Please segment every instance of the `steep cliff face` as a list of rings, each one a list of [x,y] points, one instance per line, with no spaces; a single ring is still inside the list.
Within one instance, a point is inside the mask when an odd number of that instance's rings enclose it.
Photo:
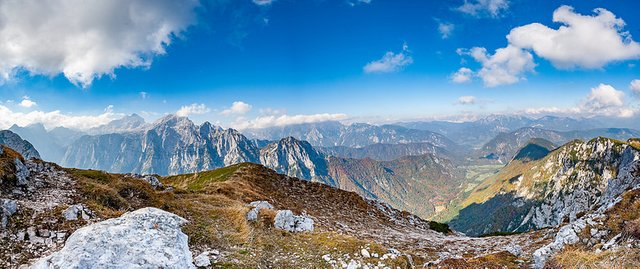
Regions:
[[[612,202],[623,192],[640,184],[640,153],[632,144],[605,138],[596,138],[587,142],[573,141],[555,150],[540,160],[525,162],[518,160],[513,160],[497,175],[477,186],[474,190],[462,203],[465,207],[457,218],[450,222],[453,227],[470,234],[480,234],[501,231],[505,232],[535,229],[559,225],[565,221],[573,221],[579,216]]]
[[[300,141],[292,137],[286,137],[275,143],[270,144],[260,150],[260,163],[280,173],[290,176],[325,183],[329,185],[335,185],[328,175],[327,162],[324,155],[316,150],[306,141]]]
[[[68,148],[62,161],[63,165],[73,167],[99,169],[114,172],[133,173],[155,173],[164,175],[203,171],[241,162],[258,162],[258,151],[251,141],[233,129],[224,130],[208,123],[198,126],[185,117],[167,116],[154,123],[150,128],[142,132],[99,135],[82,137]]]
[[[40,159],[40,154],[29,141],[24,140],[18,135],[8,130],[2,130],[0,133],[0,145],[4,145],[18,152],[27,159],[34,158]]]

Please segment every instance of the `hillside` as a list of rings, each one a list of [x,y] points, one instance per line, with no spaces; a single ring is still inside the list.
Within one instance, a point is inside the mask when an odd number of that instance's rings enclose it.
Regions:
[[[514,159],[496,175],[487,179],[472,190],[459,205],[462,209],[457,217],[450,222],[453,227],[463,232],[475,235],[494,232],[516,232],[555,226],[567,221],[574,221],[580,216],[613,202],[618,195],[640,183],[640,153],[631,142],[625,142],[604,138],[596,138],[586,142],[576,140],[554,150],[541,159],[526,161]]]
[[[436,264],[447,267],[456,266],[518,267],[522,263],[532,262],[532,254],[538,247],[547,243],[542,233],[493,238],[470,238],[448,233],[445,227],[393,209],[386,205],[362,198],[357,194],[278,174],[260,165],[245,163],[203,173],[182,175],[160,178],[161,184],[151,178],[128,174],[109,174],[92,170],[63,169],[54,164],[27,160],[28,174],[20,184],[4,180],[16,176],[5,174],[0,192],[3,206],[11,206],[2,215],[5,225],[0,240],[0,266],[10,268],[34,262],[44,255],[51,255],[38,262],[93,264],[122,259],[99,250],[71,257],[65,244],[70,242],[77,251],[84,251],[84,245],[92,242],[80,240],[73,231],[86,233],[99,224],[102,230],[94,232],[96,236],[104,231],[124,234],[121,238],[104,238],[101,247],[124,252],[131,259],[140,260],[134,249],[141,248],[140,254],[156,250],[144,241],[128,241],[133,234],[126,232],[125,227],[136,226],[137,216],[145,214],[152,218],[160,218],[156,224],[135,231],[136,237],[179,228],[168,223],[163,211],[174,213],[171,219],[184,218],[182,229],[186,237],[187,250],[180,250],[171,244],[162,248],[165,253],[190,256],[176,262],[190,263],[205,264],[203,259],[211,263],[210,267],[237,268],[276,267],[280,268],[350,266],[357,268],[378,266],[407,268],[427,264]],[[305,232],[286,232],[274,227],[274,215],[284,209],[313,220],[312,230]],[[267,201],[274,209],[257,210],[258,218],[255,222],[247,219],[252,207],[247,204],[256,201]],[[5,147],[0,157],[16,153]],[[4,166],[12,166],[5,157],[0,159]],[[162,210],[145,209],[151,206]]]

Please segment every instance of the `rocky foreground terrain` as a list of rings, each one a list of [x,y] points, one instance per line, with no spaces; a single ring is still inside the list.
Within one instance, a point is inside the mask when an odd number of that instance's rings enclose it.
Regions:
[[[469,237],[451,230],[446,225],[424,220],[376,201],[364,199],[355,193],[279,174],[260,165],[245,163],[205,172],[165,177],[131,174],[110,174],[93,170],[66,169],[37,159],[26,159],[10,148],[0,147],[0,204],[2,208],[0,238],[0,268],[93,268],[97,267],[196,268],[407,268],[421,267],[448,268],[492,268],[565,267],[572,264],[599,264],[605,267],[631,265],[639,261],[640,255],[637,251],[640,226],[640,194],[633,188],[606,205],[562,224],[527,233],[478,237]]]

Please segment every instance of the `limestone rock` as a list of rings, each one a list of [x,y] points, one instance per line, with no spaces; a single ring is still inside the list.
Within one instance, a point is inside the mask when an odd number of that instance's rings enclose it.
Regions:
[[[256,221],[260,210],[263,209],[273,209],[273,206],[267,201],[254,201],[249,204],[249,206],[253,208],[247,213],[247,217],[246,217],[248,221]]]
[[[8,223],[8,218],[12,215],[17,212],[17,205],[16,201],[9,199],[0,199],[0,228],[6,228],[6,227]]]
[[[17,180],[16,185],[21,186],[27,185],[28,181],[29,174],[30,174],[29,170],[26,165],[24,165],[20,159],[16,158],[14,162],[15,164],[16,171],[15,175]]]
[[[126,213],[120,217],[107,220],[84,227],[74,232],[68,239],[64,247],[51,255],[40,259],[33,264],[31,268],[41,269],[56,268],[195,268],[192,261],[192,255],[189,249],[187,235],[180,230],[180,226],[186,223],[186,220],[174,214],[155,208],[144,208],[132,212]]]
[[[298,232],[313,231],[314,227],[314,223],[313,219],[304,216],[300,216],[294,215],[292,211],[288,210],[279,210],[276,215],[274,222],[276,228],[291,232]]]
[[[94,214],[90,209],[85,206],[81,204],[77,204],[69,207],[63,212],[63,216],[64,216],[66,220],[79,220],[77,219],[81,218],[84,220],[88,220],[92,218],[93,218]]]

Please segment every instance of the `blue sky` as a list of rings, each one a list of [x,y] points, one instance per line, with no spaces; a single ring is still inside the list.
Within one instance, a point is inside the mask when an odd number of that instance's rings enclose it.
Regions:
[[[6,4],[0,17],[10,22],[0,28],[0,57],[0,69],[6,74],[0,87],[0,113],[6,113],[0,126],[46,121],[48,126],[89,127],[124,114],[138,113],[150,121],[183,108],[183,114],[200,121],[206,120],[228,127],[247,128],[328,119],[377,122],[426,118],[453,118],[457,115],[482,115],[492,113],[519,113],[564,114],[576,116],[615,115],[636,116],[637,100],[630,83],[640,77],[640,52],[634,47],[640,38],[640,3],[636,1],[561,1],[483,0],[454,1],[344,0],[148,1],[150,11],[117,0],[98,10],[118,16],[135,16],[122,11],[135,10],[150,21],[121,23],[104,18],[88,24],[81,19],[69,19],[69,29],[63,24],[52,37],[25,25],[25,19],[12,18],[7,12],[19,8],[28,22],[45,24],[49,19],[81,17],[97,9],[81,3],[77,10],[54,9],[55,14],[42,18],[19,4]],[[567,15],[597,16],[593,9],[603,8],[625,23],[585,33],[577,29],[583,24],[589,29],[590,18],[574,23],[575,33],[561,34],[557,46],[570,45],[565,54],[577,52],[575,57],[554,54],[554,50],[544,47],[545,35],[555,33],[527,26],[537,22],[553,31],[568,23],[553,22],[553,15],[564,5],[572,6]],[[511,64],[501,64],[494,50],[512,46]],[[451,78],[461,68],[469,68],[469,73],[456,82]],[[485,63],[471,49],[475,47],[486,48]],[[523,35],[506,39],[511,30],[523,26]],[[73,5],[74,0],[52,1],[48,5]],[[606,33],[619,35],[621,42],[604,38]],[[56,49],[62,43],[79,49]],[[592,48],[583,44],[598,44],[602,36],[602,44]],[[501,74],[498,83],[487,82]],[[528,40],[535,33],[537,40]],[[525,66],[516,66],[521,59]]]

